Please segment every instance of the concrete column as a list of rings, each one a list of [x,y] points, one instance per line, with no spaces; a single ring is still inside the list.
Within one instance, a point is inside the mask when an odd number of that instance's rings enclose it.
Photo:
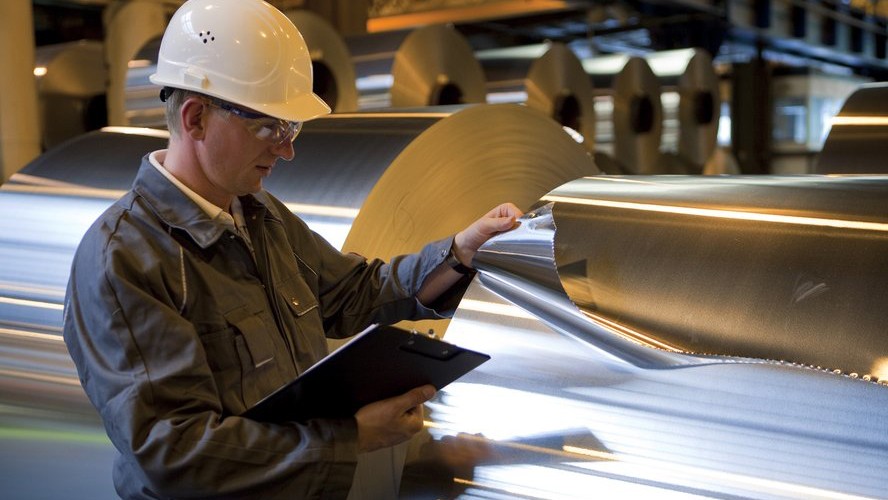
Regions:
[[[162,35],[167,25],[166,13],[170,8],[170,2],[159,0],[119,0],[109,4],[104,13],[105,39],[105,58],[108,69],[109,80],[107,93],[108,113],[108,124],[114,126],[129,126],[125,113],[125,95],[128,64],[142,47],[149,41]]]
[[[34,75],[35,47],[34,29],[32,5],[30,0],[1,0],[0,5],[0,129],[0,181],[4,181],[41,153],[36,84]]]

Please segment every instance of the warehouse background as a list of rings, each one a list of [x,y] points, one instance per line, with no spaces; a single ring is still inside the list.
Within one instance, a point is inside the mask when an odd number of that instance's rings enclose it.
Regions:
[[[604,172],[620,173],[812,173],[831,122],[846,98],[863,83],[888,80],[887,2],[854,0],[654,1],[454,0],[280,0],[270,2],[287,13],[305,34],[316,60],[316,90],[339,112],[483,102],[519,102],[538,107],[580,135]],[[110,125],[162,126],[155,89],[147,83],[163,29],[181,0],[10,0],[0,6],[0,62],[6,69],[0,76],[0,159],[5,180],[42,152],[78,134]],[[402,67],[423,68],[427,82],[398,79],[398,57]],[[589,78],[589,90],[565,68],[576,58]]]

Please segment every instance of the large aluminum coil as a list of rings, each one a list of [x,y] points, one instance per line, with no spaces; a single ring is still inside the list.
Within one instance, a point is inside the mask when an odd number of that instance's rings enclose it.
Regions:
[[[884,203],[888,190],[887,178],[762,177],[603,177],[575,180],[546,195],[515,231],[490,240],[474,259],[481,274],[467,292],[447,332],[447,341],[491,354],[491,360],[439,392],[427,406],[427,432],[416,439],[406,463],[402,495],[419,497],[583,498],[591,493],[608,498],[883,498],[887,492],[883,465],[888,458],[888,387],[872,381],[888,377],[888,343],[883,333],[888,311],[880,303],[888,272],[882,258],[888,244]]]
[[[522,102],[532,108],[539,110],[578,135],[589,152],[594,151],[596,126],[595,99],[592,84],[579,59],[563,42],[537,45],[480,51],[475,54],[485,72],[488,102]]]
[[[702,50],[695,50],[679,79],[677,89],[679,97],[678,110],[678,123],[679,131],[677,156],[687,167],[688,173],[701,173],[717,148],[717,137],[721,106],[721,101],[718,78],[714,70],[712,60],[708,53]]]
[[[664,173],[660,151],[663,116],[662,105],[660,99],[660,84],[646,61],[639,57],[631,57],[614,79],[613,96],[613,158],[621,171],[634,174],[643,174]]]
[[[617,79],[624,71],[631,75],[623,75],[623,82],[650,79],[647,71],[629,67],[629,61],[635,57],[643,58],[658,83],[634,83],[638,92],[643,85],[646,89],[643,93],[660,101],[661,121],[659,143],[655,145],[662,154],[657,161],[657,166],[640,173],[696,174],[709,167],[708,173],[727,173],[707,165],[715,156],[721,104],[718,80],[710,55],[702,49],[683,49],[648,53],[642,56],[618,55],[583,56],[583,66],[598,89],[598,138],[601,152],[615,159],[613,172],[638,173],[623,164],[639,160],[631,157],[627,160],[617,157],[616,135],[640,144],[644,151],[651,151],[653,139],[642,141],[631,128],[617,131],[615,108],[616,97],[619,92]],[[644,123],[648,118],[640,115],[629,118],[630,122]],[[638,113],[646,112],[646,106],[639,106],[634,109]],[[647,156],[657,156],[652,153],[643,153]],[[627,146],[627,150],[632,151],[635,147]]]
[[[584,178],[567,184],[540,199],[551,204],[525,224],[526,228],[484,248],[475,259],[481,268],[494,265],[493,277],[504,275],[496,270],[503,267],[521,282],[508,284],[507,290],[530,289],[532,283],[547,290],[517,301],[553,326],[634,365],[654,368],[716,362],[721,355],[759,360],[779,360],[867,379],[888,379],[888,338],[883,334],[888,315],[878,291],[888,283],[888,265],[883,257],[888,248],[888,219],[884,211],[888,180],[880,177],[661,177]],[[533,256],[545,251],[547,264]],[[499,280],[490,287],[500,291]]]
[[[864,84],[850,95],[832,122],[832,126],[815,165],[814,173],[829,174],[847,174],[888,173],[888,163],[885,159],[885,144],[888,139],[888,84],[884,83]]]
[[[41,146],[45,149],[52,148],[66,140],[107,124],[106,86],[107,72],[104,62],[102,42],[82,40],[73,42],[38,47],[35,52],[35,74],[39,103],[41,134]]]
[[[466,39],[453,28],[442,25],[429,25],[415,30],[381,33],[350,37],[347,41],[354,59],[359,91],[359,108],[365,110],[376,110],[388,108],[410,108],[479,103],[486,103],[486,91],[483,71]]]

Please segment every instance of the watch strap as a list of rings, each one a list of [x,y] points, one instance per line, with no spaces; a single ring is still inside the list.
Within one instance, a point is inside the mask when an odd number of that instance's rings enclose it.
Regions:
[[[465,275],[474,274],[475,270],[467,266],[463,265],[455,255],[452,248],[448,252],[445,258],[444,262],[455,271],[461,274]]]

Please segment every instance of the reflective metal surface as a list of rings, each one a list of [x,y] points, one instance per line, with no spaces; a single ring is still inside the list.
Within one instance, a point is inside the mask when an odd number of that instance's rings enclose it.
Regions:
[[[447,341],[493,354],[491,360],[443,390],[428,404],[426,434],[416,441],[405,468],[402,490],[404,498],[491,498],[576,499],[597,498],[848,499],[885,498],[888,494],[885,465],[888,460],[888,389],[875,384],[783,364],[715,364],[664,370],[639,369],[615,359],[552,329],[532,315],[487,290],[476,280],[466,295],[446,334]]]
[[[574,180],[542,198],[540,207],[522,219],[520,228],[488,242],[473,262],[481,271],[447,329],[446,341],[491,354],[493,359],[441,391],[430,404],[426,431],[406,463],[402,493],[424,498],[742,498],[855,499],[888,497],[888,388],[871,378],[808,366],[817,358],[850,371],[856,364],[884,371],[888,342],[882,332],[888,310],[879,305],[886,282],[884,201],[888,192],[888,177],[695,178],[685,177],[595,178]]]
[[[822,174],[843,174],[888,173],[888,164],[885,160],[884,145],[888,137],[888,84],[884,83],[865,84],[849,96],[839,113],[832,121],[832,126],[815,165],[814,172]]]
[[[553,202],[557,228],[555,257],[560,278],[570,298],[591,317],[598,315],[627,329],[637,331],[684,352],[783,360],[861,376],[888,377],[888,336],[883,334],[888,312],[882,305],[881,291],[888,282],[888,219],[884,210],[888,189],[888,178],[880,177],[677,177],[587,178],[568,183],[542,199]]]

